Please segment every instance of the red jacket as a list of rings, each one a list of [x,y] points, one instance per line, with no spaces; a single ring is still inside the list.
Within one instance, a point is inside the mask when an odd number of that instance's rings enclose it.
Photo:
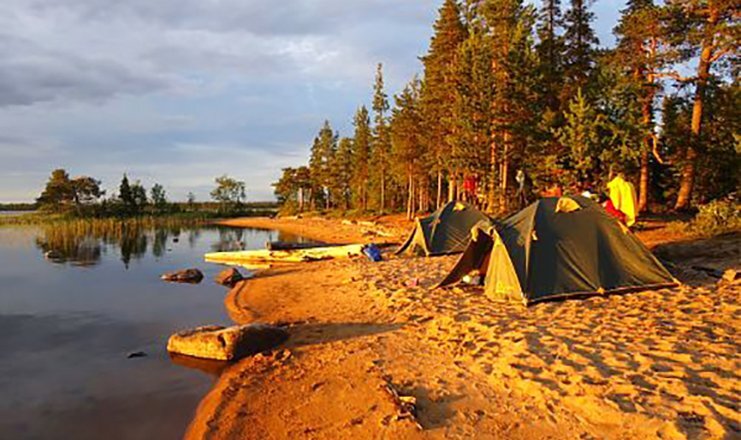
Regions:
[[[602,205],[607,212],[607,213],[616,218],[625,224],[626,222],[626,214],[625,214],[616,208],[610,199],[608,199]]]

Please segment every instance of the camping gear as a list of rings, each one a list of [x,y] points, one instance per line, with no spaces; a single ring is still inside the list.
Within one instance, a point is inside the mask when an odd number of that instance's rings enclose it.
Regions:
[[[463,202],[449,202],[427,217],[416,219],[414,228],[407,240],[394,253],[399,254],[406,251],[427,256],[450,254],[463,251],[470,240],[470,229],[481,220],[489,220],[486,215],[471,205]]]
[[[285,242],[283,242],[285,241],[266,241],[266,249],[275,251],[276,250],[290,250],[305,249],[322,246],[323,247],[329,247],[333,245],[330,245],[316,242],[310,243]]]
[[[210,262],[241,265],[245,263],[257,263],[274,262],[293,263],[338,258],[345,258],[362,255],[362,244],[353,244],[352,245],[332,246],[327,246],[301,249],[273,251],[265,249],[228,252],[217,252],[205,254],[205,261]]]
[[[364,246],[362,252],[369,260],[373,262],[377,262],[382,261],[382,256],[380,250],[373,244],[369,244]]]
[[[626,218],[625,224],[630,227],[635,223],[637,215],[637,203],[636,192],[633,184],[626,180],[619,174],[607,184],[608,194],[611,201],[616,209],[625,214]]]
[[[610,215],[614,217],[623,223],[627,223],[627,218],[625,214],[621,211],[617,209],[609,198],[602,204],[602,205],[606,212]]]
[[[604,211],[601,206],[589,199],[579,196],[541,199],[496,225],[492,222],[481,222],[473,228],[471,242],[452,270],[437,286],[446,286],[456,283],[474,271],[485,276],[484,286],[485,294],[493,299],[520,299],[527,305],[538,301],[579,295],[613,293],[674,286],[679,284],[651,252],[623,225]]]

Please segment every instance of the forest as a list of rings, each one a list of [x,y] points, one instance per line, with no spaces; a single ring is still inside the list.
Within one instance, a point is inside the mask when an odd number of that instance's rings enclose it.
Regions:
[[[549,192],[600,191],[611,176],[621,172],[637,189],[640,211],[685,211],[708,201],[732,197],[738,188],[741,147],[738,74],[739,4],[729,0],[669,0],[659,5],[650,0],[628,0],[613,31],[616,41],[612,48],[601,47],[593,27],[594,16],[589,0],[573,0],[562,6],[559,0],[546,0],[538,7],[516,0],[445,0],[438,13],[427,53],[421,56],[423,71],[390,99],[385,89],[382,64],[378,64],[369,105],[361,104],[352,118],[354,132],[342,137],[326,120],[314,138],[307,165],[283,169],[280,180],[273,184],[276,196],[287,212],[331,209],[413,213],[429,211],[449,200],[465,199],[492,213],[508,213]]]

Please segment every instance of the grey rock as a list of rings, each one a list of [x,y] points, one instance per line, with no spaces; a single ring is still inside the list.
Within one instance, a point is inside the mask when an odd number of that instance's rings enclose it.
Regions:
[[[202,272],[199,269],[191,268],[167,273],[162,275],[161,278],[166,281],[177,282],[195,283],[199,283],[204,277]]]

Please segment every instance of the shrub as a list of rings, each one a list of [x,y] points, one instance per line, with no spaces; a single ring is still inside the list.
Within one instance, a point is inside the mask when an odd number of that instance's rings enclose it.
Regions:
[[[716,200],[704,205],[699,206],[699,210],[696,216],[690,223],[689,227],[692,232],[699,235],[706,236],[716,235],[721,233],[737,231],[741,230],[741,210],[738,203],[733,198]]]

